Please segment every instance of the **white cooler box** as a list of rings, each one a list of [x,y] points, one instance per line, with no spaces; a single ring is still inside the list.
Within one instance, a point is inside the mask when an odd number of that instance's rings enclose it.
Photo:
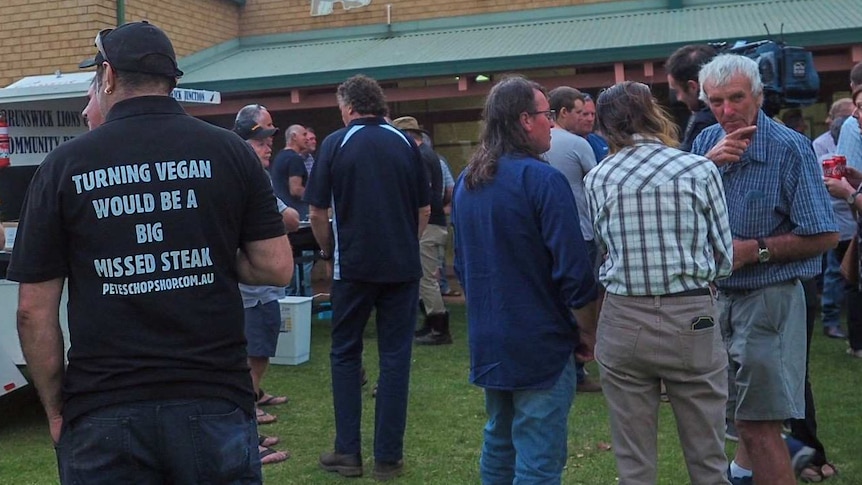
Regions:
[[[289,296],[278,300],[280,307],[282,324],[275,356],[270,359],[270,363],[282,365],[297,365],[308,361],[310,352],[311,324],[311,315],[312,297],[297,297]]]

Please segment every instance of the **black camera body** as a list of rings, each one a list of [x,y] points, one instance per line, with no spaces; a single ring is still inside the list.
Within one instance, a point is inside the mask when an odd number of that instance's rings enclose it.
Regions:
[[[813,54],[801,47],[789,46],[780,41],[763,40],[754,42],[739,42],[731,47],[726,43],[712,44],[721,53],[732,53],[746,56],[757,62],[762,80],[764,97],[763,110],[770,116],[774,116],[781,108],[807,106],[817,102],[820,88],[820,80],[814,64]]]

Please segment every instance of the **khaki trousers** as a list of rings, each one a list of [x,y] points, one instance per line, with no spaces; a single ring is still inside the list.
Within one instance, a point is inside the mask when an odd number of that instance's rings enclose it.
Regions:
[[[725,405],[727,398],[727,354],[723,344],[718,323],[718,313],[713,296],[649,297],[632,297],[607,294],[599,317],[596,350],[604,395],[608,404],[612,436],[620,485],[655,485],[657,480],[657,430],[661,380],[666,385],[691,483],[695,485],[727,485],[726,474],[727,462],[724,450]],[[698,329],[693,329],[694,322],[699,320]]]
[[[420,240],[420,252],[422,271],[422,276],[420,282],[419,293],[427,314],[445,313],[446,309],[440,291],[438,276],[439,263],[438,254],[438,248],[447,244],[448,232],[446,227],[433,224],[428,224]]]

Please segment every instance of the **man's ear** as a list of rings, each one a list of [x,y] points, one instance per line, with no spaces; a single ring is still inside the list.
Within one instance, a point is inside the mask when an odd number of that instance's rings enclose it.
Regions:
[[[699,92],[700,87],[697,81],[692,80],[688,80],[686,83],[686,92]]]
[[[532,130],[534,125],[533,121],[533,117],[529,114],[523,111],[520,115],[519,119],[524,130],[529,134]]]
[[[104,70],[102,74],[101,86],[105,94],[111,95],[115,91],[116,87],[116,73],[113,68],[108,62],[104,62]]]

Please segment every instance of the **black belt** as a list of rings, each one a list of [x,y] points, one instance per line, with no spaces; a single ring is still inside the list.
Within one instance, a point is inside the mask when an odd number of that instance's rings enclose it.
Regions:
[[[677,297],[686,297],[707,296],[712,294],[711,288],[699,288],[697,289],[687,290],[685,291],[667,294],[661,295],[646,295],[644,296],[652,297],[656,296],[664,298]]]
[[[745,296],[757,291],[761,290],[770,286],[794,285],[798,282],[802,282],[799,278],[794,278],[787,281],[776,283],[761,287],[757,288],[749,289],[736,289],[720,288],[719,291],[724,294],[731,296]]]

